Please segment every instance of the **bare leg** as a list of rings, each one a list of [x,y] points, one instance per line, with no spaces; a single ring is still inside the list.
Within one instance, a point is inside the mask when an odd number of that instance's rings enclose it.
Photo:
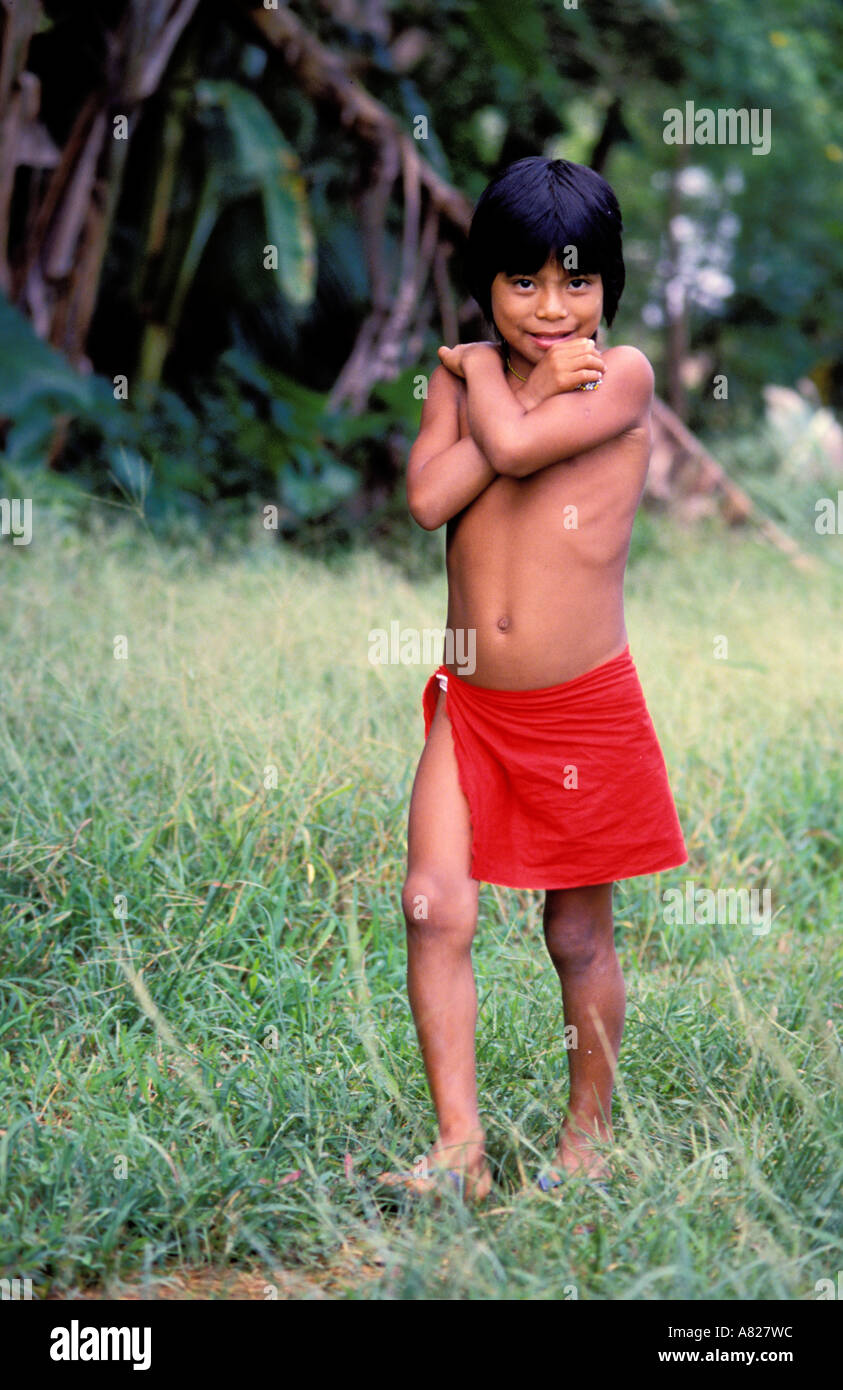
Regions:
[[[569,1106],[556,1153],[557,1166],[568,1171],[583,1171],[595,1178],[606,1176],[608,1167],[589,1142],[590,1134],[604,1140],[612,1138],[611,1111],[614,1076],[623,1032],[626,1000],[624,983],[614,946],[611,883],[575,889],[547,891],[544,913],[545,940],[560,980],[566,1028],[574,1024],[576,1045],[569,1050],[570,1084]],[[594,1013],[602,1024],[611,1057],[607,1054]]]
[[[467,801],[459,786],[455,751],[444,696],[440,693],[434,719],[418,766],[411,801],[408,834],[408,870],[401,898],[407,932],[407,991],[438,1122],[438,1140],[426,1158],[427,1166],[465,1172],[466,1191],[477,1197],[485,1196],[492,1183],[485,1160],[484,1135],[477,1104],[475,1057],[477,999],[471,960],[471,946],[477,923],[479,883],[470,876],[471,829]],[[402,1184],[421,1192],[425,1187],[423,1176]]]

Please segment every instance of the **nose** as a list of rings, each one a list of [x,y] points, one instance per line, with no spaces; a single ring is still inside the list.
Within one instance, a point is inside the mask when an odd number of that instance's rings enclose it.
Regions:
[[[542,320],[554,320],[568,318],[568,312],[564,300],[564,292],[560,289],[551,289],[544,292],[536,309],[536,316]]]

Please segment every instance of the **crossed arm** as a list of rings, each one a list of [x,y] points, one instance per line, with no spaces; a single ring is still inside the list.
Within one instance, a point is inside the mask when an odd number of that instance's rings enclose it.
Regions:
[[[460,440],[459,413],[459,387],[457,377],[440,364],[433,370],[423,407],[419,432],[409,454],[406,484],[408,506],[413,519],[425,530],[435,530],[460,512],[500,475],[470,435]]]
[[[566,460],[609,441],[640,421],[653,397],[653,369],[644,354],[630,346],[614,348],[598,391],[566,391],[548,397],[530,409],[529,378],[522,401],[516,400],[506,382],[504,365],[496,351],[483,346],[466,353],[463,364],[468,390],[468,416],[472,436],[496,472],[520,479],[553,463]]]
[[[529,379],[516,398],[506,381],[503,361],[495,346],[482,344],[465,353],[462,364],[467,387],[470,436],[459,440],[459,390],[455,376],[442,365],[434,370],[423,409],[419,433],[408,458],[407,497],[410,513],[423,529],[435,530],[469,504],[499,475],[521,478],[552,464],[575,456],[610,440],[636,424],[647,410],[653,391],[653,371],[646,357],[633,347],[619,347],[613,350],[598,391],[565,391],[537,402],[530,398]]]

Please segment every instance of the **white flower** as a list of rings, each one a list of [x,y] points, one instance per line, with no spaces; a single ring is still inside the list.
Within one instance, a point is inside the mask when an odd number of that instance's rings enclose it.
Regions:
[[[726,300],[734,291],[734,281],[727,275],[715,267],[709,266],[701,269],[697,277],[696,288],[698,292],[708,298],[716,300]]]
[[[670,219],[670,229],[673,239],[679,243],[686,243],[694,239],[698,232],[697,225],[693,219],[683,214],[679,214]]]
[[[680,171],[677,177],[676,182],[680,192],[685,195],[692,197],[700,197],[706,194],[711,190],[713,181],[708,171],[703,166],[690,166]]]

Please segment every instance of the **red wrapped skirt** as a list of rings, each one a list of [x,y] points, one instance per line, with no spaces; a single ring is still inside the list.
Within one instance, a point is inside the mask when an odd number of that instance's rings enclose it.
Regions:
[[[542,889],[578,887],[642,875],[683,865],[688,858],[660,747],[628,645],[622,653],[582,675],[555,686],[523,690],[502,690],[472,685],[441,666],[428,679],[422,699],[426,740],[441,688],[446,689],[446,710],[451,723],[460,784],[468,802],[472,829],[471,877],[513,888]]]

